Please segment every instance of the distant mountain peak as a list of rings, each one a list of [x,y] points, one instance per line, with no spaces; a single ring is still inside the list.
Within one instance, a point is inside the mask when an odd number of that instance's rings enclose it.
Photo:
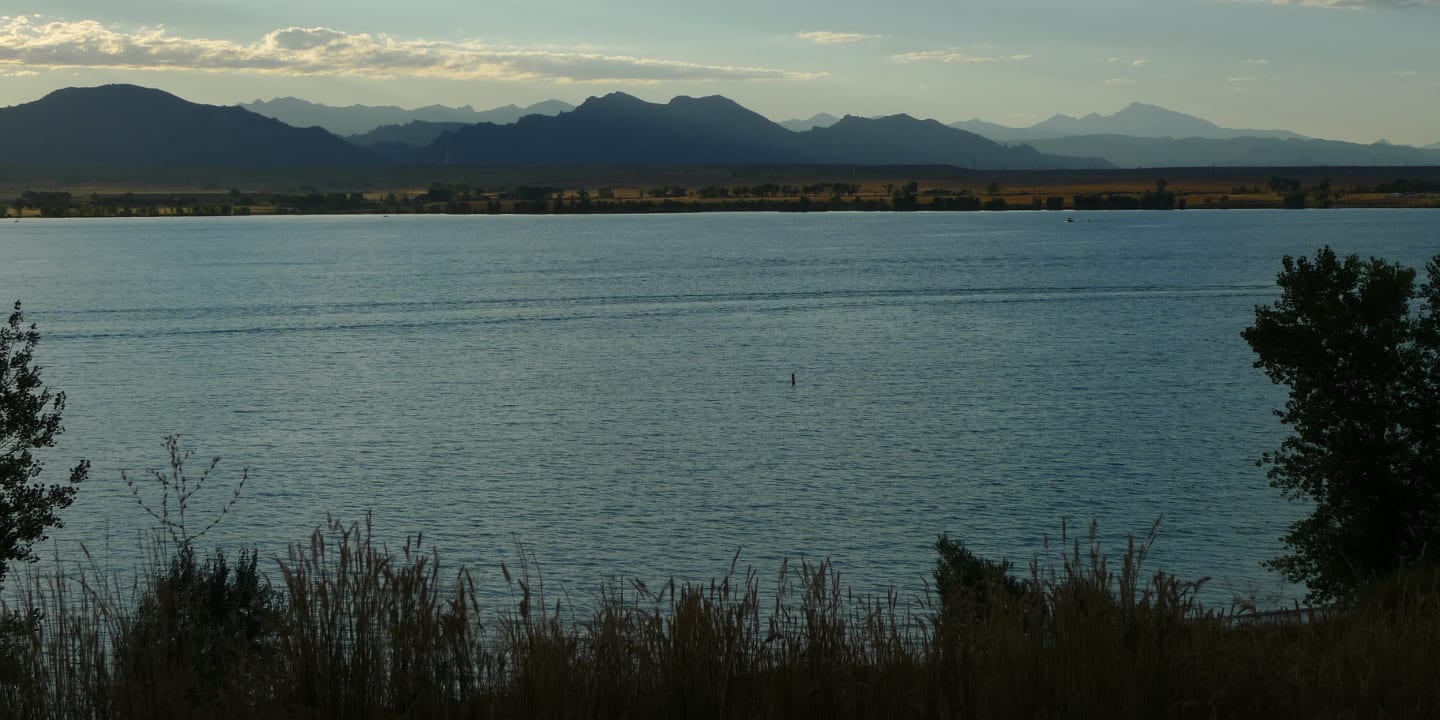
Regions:
[[[613,91],[600,96],[590,96],[582,105],[594,102],[627,103],[638,104],[650,104],[637,97],[621,91]]]
[[[815,128],[830,127],[840,120],[840,118],[831,114],[822,112],[805,119],[791,119],[778,122],[779,125],[789,130],[796,132],[803,132]]]
[[[1063,137],[1093,135],[1111,135],[1144,138],[1190,138],[1229,139],[1241,137],[1288,139],[1304,139],[1300,134],[1282,130],[1256,130],[1225,128],[1207,120],[1148,103],[1132,102],[1110,116],[1093,113],[1078,117],[1058,113],[1043,121],[1027,128],[1012,128],[976,120],[952,123],[951,127],[975,132],[991,139],[1001,141],[1054,139]]]
[[[670,105],[683,105],[692,104],[710,106],[741,107],[737,102],[725,96],[716,94],[707,96],[695,97],[684,95],[677,96],[671,99],[667,104]]]
[[[485,111],[477,111],[469,104],[458,107],[432,105],[411,109],[391,105],[373,106],[354,104],[347,106],[330,106],[292,97],[280,97],[269,101],[257,100],[252,103],[241,103],[240,107],[265,116],[274,118],[296,127],[320,126],[338,135],[351,136],[361,135],[385,126],[404,125],[414,121],[437,123],[463,123],[492,122],[500,124],[512,123],[529,114],[555,115],[575,108],[570,104],[554,100],[544,101],[523,109],[512,104]]]
[[[244,109],[192,103],[162,90],[124,84],[59,89],[36,101],[0,110],[0,137],[24,137],[28,141],[5,155],[8,162],[151,166],[251,166],[320,165],[349,166],[375,163],[379,158],[318,128],[300,129]]]

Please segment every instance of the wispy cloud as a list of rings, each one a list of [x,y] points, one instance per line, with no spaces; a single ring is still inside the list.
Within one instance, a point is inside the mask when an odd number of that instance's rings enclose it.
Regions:
[[[1104,81],[1105,85],[1114,87],[1131,86],[1135,84],[1134,80],[1128,78],[1118,77],[1111,78]]]
[[[1414,7],[1440,7],[1440,0],[1250,0],[1254,2],[1262,2],[1275,5],[1302,6],[1314,7],[1360,9],[1366,8],[1391,9]]]
[[[1111,64],[1118,64],[1122,63],[1137,67],[1145,65],[1149,63],[1148,58],[1142,58],[1128,59],[1120,57],[1112,57],[1114,56],[1108,58],[1107,62]]]
[[[795,37],[818,44],[839,44],[852,43],[880,39],[881,35],[841,32],[819,31],[798,32]]]
[[[444,42],[397,39],[386,35],[354,34],[327,28],[287,28],[274,30],[252,44],[177,36],[160,27],[125,32],[90,20],[42,22],[32,16],[0,17],[0,65],[39,68],[105,68],[151,70],[240,71],[299,76],[354,76],[377,77],[416,76],[453,79],[548,80],[563,82],[654,82],[670,80],[807,80],[817,75],[754,67],[710,65],[590,51],[581,52],[499,47],[476,42]]]
[[[950,64],[985,64],[1003,62],[1028,60],[1032,58],[1032,54],[990,55],[974,55],[957,48],[945,50],[923,51],[892,55],[890,59],[901,62],[934,62]]]
[[[1265,82],[1273,80],[1276,78],[1264,78],[1246,75],[1248,76],[1235,76],[1229,77],[1225,80],[1232,88],[1233,92],[1238,93],[1248,93],[1262,90]]]

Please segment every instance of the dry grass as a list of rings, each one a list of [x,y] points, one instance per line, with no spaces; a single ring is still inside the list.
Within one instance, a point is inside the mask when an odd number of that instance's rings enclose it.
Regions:
[[[942,598],[852,597],[828,564],[782,565],[773,581],[738,566],[712,583],[613,584],[586,610],[545,597],[526,558],[501,570],[514,595],[504,608],[483,609],[469,571],[446,572],[417,537],[395,553],[378,545],[368,524],[329,523],[275,564],[273,592],[256,566],[166,552],[159,543],[147,576],[126,594],[117,581],[99,585],[100,571],[32,573],[9,591],[0,649],[0,718],[441,718],[544,717],[643,718],[934,717],[993,718],[1434,717],[1439,714],[1440,608],[1434,573],[1397,578],[1350,611],[1277,622],[1243,611],[1207,611],[1194,599],[1198,585],[1142,569],[1150,539],[1133,543],[1113,567],[1091,538],[1061,539],[1064,557],[1053,566],[1032,565],[1022,593],[959,585]]]

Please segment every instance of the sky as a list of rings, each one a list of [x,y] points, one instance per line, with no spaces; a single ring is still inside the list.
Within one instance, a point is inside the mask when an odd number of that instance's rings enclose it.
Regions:
[[[1012,126],[1028,126],[1054,115],[1112,114],[1133,101],[1159,105],[1229,127],[1288,130],[1335,140],[1426,145],[1440,139],[1440,0],[958,0],[912,0],[900,6],[850,0],[726,0],[699,4],[645,0],[429,0],[423,3],[313,0],[0,0],[0,107],[33,101],[58,88],[121,82],[159,88],[195,102],[222,105],[291,96],[332,105],[470,105],[480,110],[557,98],[572,103],[618,90],[658,103],[679,95],[724,95],[776,121],[823,113],[874,116],[901,113],[948,122],[976,118]]]

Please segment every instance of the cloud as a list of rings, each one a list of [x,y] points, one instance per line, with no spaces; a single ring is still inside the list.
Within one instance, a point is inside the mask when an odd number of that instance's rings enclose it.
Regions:
[[[1014,61],[1022,61],[1032,59],[1032,54],[1014,54],[1005,56],[989,55],[973,55],[956,48],[946,50],[926,51],[906,53],[892,55],[890,59],[901,62],[936,62],[948,64],[985,64]]]
[[[1226,79],[1235,93],[1247,93],[1261,90],[1263,86],[1261,84],[1267,81],[1267,79],[1253,76],[1233,76]],[[1275,78],[1269,78],[1270,81]]]
[[[1440,0],[1251,0],[1257,2],[1263,2],[1276,5],[1358,9],[1366,8],[1393,9],[1413,7],[1440,7]]]
[[[1112,64],[1125,63],[1137,67],[1145,65],[1149,63],[1148,58],[1139,58],[1128,60],[1124,58],[1112,56],[1108,58],[1107,62]]]
[[[852,43],[880,39],[881,35],[823,31],[808,31],[795,34],[797,38],[810,41],[816,44],[837,44]]]
[[[653,82],[669,80],[804,80],[819,76],[757,67],[706,65],[680,61],[600,53],[498,47],[476,42],[441,42],[397,39],[386,35],[354,34],[327,28],[282,28],[269,33],[255,43],[245,44],[222,40],[178,37],[159,27],[123,32],[90,20],[39,23],[30,17],[0,17],[0,66],[43,68],[99,68],[152,70],[241,71],[297,76],[426,77],[469,80],[474,79],[519,80],[544,79],[562,82]]]
[[[1111,78],[1104,81],[1105,85],[1114,87],[1125,86],[1130,86],[1135,84],[1134,80],[1126,78],[1117,77],[1115,78]]]

